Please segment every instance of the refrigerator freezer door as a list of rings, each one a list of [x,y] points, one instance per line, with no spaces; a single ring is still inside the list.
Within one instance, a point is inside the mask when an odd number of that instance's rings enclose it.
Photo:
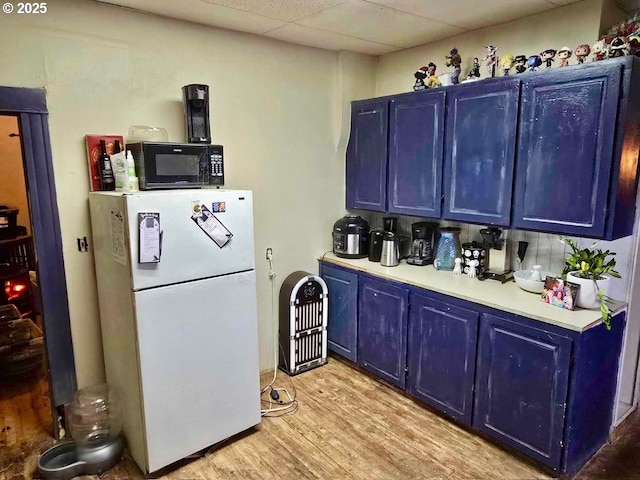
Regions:
[[[142,390],[149,470],[153,472],[191,454],[253,426],[260,422],[259,377],[255,272],[251,271],[193,282],[147,290],[135,293]]]
[[[129,244],[132,262],[133,290],[139,290],[254,269],[252,194],[250,191],[218,190],[202,189],[198,190],[147,192],[126,196]],[[161,232],[161,254],[159,263],[138,264],[140,229],[138,214],[158,212]],[[191,218],[193,211],[192,205],[196,202],[211,211],[215,217],[233,236],[222,248]],[[224,207],[224,212],[215,212]]]

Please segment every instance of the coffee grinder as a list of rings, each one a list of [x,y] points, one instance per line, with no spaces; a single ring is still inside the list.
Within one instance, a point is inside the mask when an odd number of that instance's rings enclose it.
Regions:
[[[419,222],[412,224],[412,235],[411,252],[405,262],[410,265],[421,266],[425,266],[433,263],[434,234],[435,230],[434,225],[428,222]]]
[[[478,277],[480,280],[491,279],[497,280],[504,283],[513,278],[513,272],[511,269],[511,252],[510,243],[506,236],[501,238],[503,231],[497,227],[490,227],[479,230],[483,240],[483,245],[487,250],[488,260],[484,263],[488,266],[484,272]]]

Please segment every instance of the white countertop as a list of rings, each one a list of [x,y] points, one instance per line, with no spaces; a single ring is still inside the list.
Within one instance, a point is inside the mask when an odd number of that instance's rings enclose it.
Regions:
[[[600,310],[589,310],[577,308],[572,312],[543,302],[540,295],[524,291],[513,280],[502,285],[499,281],[491,280],[480,281],[464,275],[455,275],[450,271],[436,270],[432,265],[424,266],[407,265],[403,260],[397,267],[384,267],[376,262],[371,262],[367,259],[349,259],[336,257],[333,253],[328,253],[320,258],[325,261],[387,279],[426,289],[500,310],[523,316],[571,330],[581,332],[602,322]],[[626,303],[616,301],[611,308],[613,313],[626,308]]]

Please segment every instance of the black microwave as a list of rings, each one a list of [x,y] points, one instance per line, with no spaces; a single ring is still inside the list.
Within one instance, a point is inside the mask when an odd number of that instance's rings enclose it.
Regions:
[[[140,189],[144,190],[186,188],[201,188],[205,186],[224,186],[224,178],[223,147],[219,145],[196,144],[161,142],[140,142],[128,144],[126,148],[131,151],[133,156]]]

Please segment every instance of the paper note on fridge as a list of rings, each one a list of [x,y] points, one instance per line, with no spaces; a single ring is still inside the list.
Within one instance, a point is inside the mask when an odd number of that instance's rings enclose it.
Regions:
[[[193,205],[193,212],[191,217],[198,226],[221,248],[225,246],[231,239],[233,235],[211,211],[204,205]]]
[[[139,263],[156,263],[160,262],[161,248],[161,238],[160,215],[158,212],[147,212],[143,213],[138,213],[139,235]]]

